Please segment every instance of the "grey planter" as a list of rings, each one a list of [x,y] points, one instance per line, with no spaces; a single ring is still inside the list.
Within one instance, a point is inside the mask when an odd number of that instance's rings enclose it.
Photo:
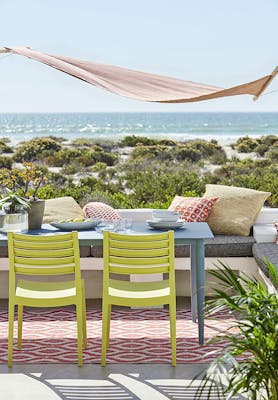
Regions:
[[[40,229],[42,224],[44,212],[45,204],[45,200],[36,200],[30,202],[30,207],[28,210],[28,228],[29,230],[33,230]]]

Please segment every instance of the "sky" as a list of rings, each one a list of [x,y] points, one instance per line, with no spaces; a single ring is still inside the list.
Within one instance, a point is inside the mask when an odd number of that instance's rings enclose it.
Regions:
[[[257,79],[272,72],[278,62],[278,0],[100,0],[0,0],[0,35],[1,41],[0,46],[28,46],[36,50],[134,69],[222,87],[228,87]],[[265,92],[277,91],[261,97],[256,103],[248,95],[225,98],[196,103],[174,104],[156,104],[129,99],[107,92],[34,61],[20,56],[12,55],[6,56],[0,55],[0,113],[11,112],[159,112],[169,111],[198,112],[223,111],[278,111],[278,75]]]

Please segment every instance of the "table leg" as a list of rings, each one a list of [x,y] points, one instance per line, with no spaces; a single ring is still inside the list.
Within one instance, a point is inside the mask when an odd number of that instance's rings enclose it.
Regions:
[[[205,270],[204,266],[205,250],[204,241],[205,240],[201,239],[196,241],[196,250],[195,254],[196,258],[196,276],[197,298],[197,308],[198,322],[199,340],[199,344],[203,344],[204,340],[204,314],[205,292]]]
[[[191,296],[191,303],[192,321],[195,322],[197,321],[197,285],[196,268],[197,270],[196,255],[197,251],[196,250],[196,243],[195,241],[191,243],[190,250],[190,261],[191,265],[190,276]]]

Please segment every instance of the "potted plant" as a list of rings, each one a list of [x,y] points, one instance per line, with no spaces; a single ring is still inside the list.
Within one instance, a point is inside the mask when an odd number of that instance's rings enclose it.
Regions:
[[[241,394],[244,398],[252,400],[278,400],[278,293],[269,293],[267,288],[262,281],[244,274],[239,276],[225,264],[221,263],[217,270],[210,271],[211,275],[221,280],[221,289],[215,289],[215,298],[209,302],[208,309],[210,314],[225,308],[231,312],[237,314],[236,333],[229,332],[212,340],[226,342],[224,350],[210,366],[206,371],[202,382],[197,391],[195,399],[202,398],[205,388],[209,398],[217,393],[219,399],[231,399],[233,395]],[[276,288],[278,288],[278,274],[274,265],[264,259]]]
[[[0,206],[2,207],[3,213],[1,216],[1,228],[3,231],[7,231],[20,232],[28,230],[28,215],[27,210],[29,207],[29,203],[22,197],[18,194],[12,191],[7,188],[7,196],[0,200]]]
[[[46,179],[43,170],[32,163],[28,162],[24,162],[21,168],[13,168],[10,170],[6,168],[2,168],[0,171],[0,180],[2,188],[7,188],[29,203],[28,214],[29,216],[28,221],[28,226],[30,230],[36,229],[40,229],[41,227],[44,211],[45,201],[38,199],[37,194],[39,189]]]

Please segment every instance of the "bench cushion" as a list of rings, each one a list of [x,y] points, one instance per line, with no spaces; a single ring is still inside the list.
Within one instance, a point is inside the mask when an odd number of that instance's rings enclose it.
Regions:
[[[103,220],[110,221],[116,220],[116,221],[121,219],[121,218],[117,211],[110,206],[104,203],[100,202],[90,202],[84,206],[83,211],[86,217],[91,218],[99,218]]]
[[[219,197],[212,210],[207,220],[207,221],[214,234],[237,235],[249,236],[250,230],[256,219],[266,199],[271,194],[268,192],[264,192],[246,188],[229,186],[207,184],[204,196],[205,198]]]
[[[255,242],[253,236],[237,236],[219,235],[215,235],[214,239],[205,239],[205,257],[241,257],[248,256],[252,257],[252,247]],[[190,257],[189,246],[184,245],[175,246],[175,253],[176,257]]]
[[[266,257],[269,262],[273,264],[276,268],[276,269],[278,273],[278,245],[274,243],[255,243],[253,246],[253,254],[256,261],[259,267],[263,271],[265,275],[271,279],[267,268],[263,259],[263,257]]]
[[[69,196],[64,196],[66,197],[62,197],[51,199],[45,200],[45,208],[44,212],[43,223],[50,223],[54,221],[64,220],[71,218],[84,218],[84,214],[82,210],[78,204],[73,198]]]
[[[254,238],[251,236],[246,237],[244,236],[236,236],[216,235],[213,239],[209,239],[205,240],[205,257],[252,257],[252,247],[255,242]],[[190,250],[189,245],[175,245],[175,257],[190,257]],[[102,257],[103,253],[102,246],[92,246],[91,255],[94,257]]]

